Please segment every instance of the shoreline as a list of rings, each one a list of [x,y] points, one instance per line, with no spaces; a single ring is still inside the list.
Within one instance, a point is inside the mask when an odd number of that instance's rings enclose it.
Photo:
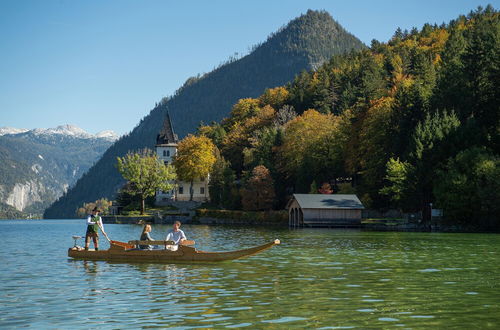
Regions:
[[[137,217],[103,216],[103,223],[108,224],[129,224],[142,225],[146,223],[153,224],[170,224],[178,220],[187,225],[227,226],[232,227],[274,228],[309,229],[357,229],[361,231],[396,232],[422,232],[445,233],[483,233],[500,234],[500,228],[492,229],[488,229],[470,226],[466,226],[442,224],[432,224],[424,225],[411,223],[398,225],[392,224],[388,225],[379,223],[368,223],[363,220],[360,226],[335,226],[313,227],[308,226],[296,227],[289,227],[288,222],[284,223],[268,221],[261,221],[256,219],[253,221],[249,221],[241,219],[228,219],[207,217],[169,216],[162,218],[155,218],[151,216]],[[0,221],[38,221],[83,220],[75,218],[73,219],[0,219]],[[382,220],[393,221],[393,219],[380,219]]]
[[[394,219],[379,219],[391,223],[386,225],[383,221],[375,223],[362,220],[361,226],[336,226],[312,227],[308,226],[294,227],[289,227],[288,222],[272,221],[263,221],[256,219],[249,221],[246,219],[238,219],[228,218],[176,216],[171,215],[161,218],[152,216],[136,217],[103,216],[103,222],[109,224],[136,224],[141,225],[146,223],[157,224],[171,224],[175,221],[180,221],[185,225],[231,226],[238,227],[253,227],[257,228],[266,227],[274,227],[300,229],[358,229],[364,231],[375,231],[386,232],[390,231],[397,232],[426,232],[459,233],[500,233],[500,229],[489,230],[482,228],[468,226],[452,225],[435,223],[431,224],[404,223],[400,224],[393,224]]]

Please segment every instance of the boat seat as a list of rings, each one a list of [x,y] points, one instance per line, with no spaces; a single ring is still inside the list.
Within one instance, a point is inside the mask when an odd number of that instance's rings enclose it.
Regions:
[[[136,245],[174,245],[176,244],[172,241],[160,240],[132,240],[127,242],[129,243],[127,244]]]
[[[175,241],[167,240],[132,240],[127,243],[129,244],[137,246],[142,245],[165,245],[163,246],[172,245],[177,245],[173,242]],[[196,241],[190,240],[185,240],[185,241],[180,244],[182,245],[194,245]]]

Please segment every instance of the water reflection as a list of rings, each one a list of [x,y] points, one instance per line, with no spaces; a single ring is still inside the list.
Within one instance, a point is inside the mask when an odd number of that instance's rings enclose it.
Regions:
[[[95,276],[97,274],[98,270],[98,262],[96,261],[81,261],[85,270],[87,274]]]

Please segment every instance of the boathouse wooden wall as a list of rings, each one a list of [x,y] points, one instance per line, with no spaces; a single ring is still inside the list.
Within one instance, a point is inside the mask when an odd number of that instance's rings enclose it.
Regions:
[[[337,209],[327,208],[323,209],[301,208],[299,204],[296,200],[292,200],[289,206],[289,226],[324,226],[328,227],[343,226],[358,226],[361,224],[362,210],[358,209]]]

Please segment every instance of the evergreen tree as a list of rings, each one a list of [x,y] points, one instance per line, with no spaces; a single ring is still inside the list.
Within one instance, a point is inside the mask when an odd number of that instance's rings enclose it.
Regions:
[[[437,206],[444,209],[444,216],[448,221],[479,226],[489,229],[494,229],[500,227],[500,157],[485,148],[475,147],[461,151],[456,157],[449,159],[445,167],[438,171],[438,179],[435,183],[434,190]]]

